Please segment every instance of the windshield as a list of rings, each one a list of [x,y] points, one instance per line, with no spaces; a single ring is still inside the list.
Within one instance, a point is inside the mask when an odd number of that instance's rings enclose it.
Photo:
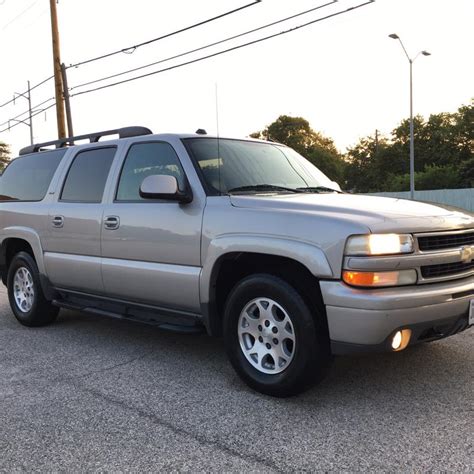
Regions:
[[[319,188],[323,193],[338,188],[330,179],[304,158],[292,149],[281,145],[239,140],[207,138],[186,139],[187,145],[201,170],[205,180],[211,191],[215,193],[252,192],[286,192],[310,190],[314,192]]]

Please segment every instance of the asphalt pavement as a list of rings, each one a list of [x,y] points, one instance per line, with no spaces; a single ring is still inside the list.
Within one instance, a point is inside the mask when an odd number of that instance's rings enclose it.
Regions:
[[[238,379],[226,359],[222,340],[209,338],[205,335],[180,335],[141,325],[62,310],[56,324],[45,328],[29,329],[18,324],[10,312],[4,286],[0,290],[0,471],[82,472],[99,471],[286,471],[439,471],[474,472],[474,329],[444,340],[415,347],[401,353],[341,358],[336,359],[331,374],[323,384],[300,396],[288,399],[275,399],[253,392]]]

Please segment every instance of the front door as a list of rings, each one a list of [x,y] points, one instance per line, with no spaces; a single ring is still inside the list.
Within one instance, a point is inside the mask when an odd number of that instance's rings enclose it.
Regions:
[[[117,147],[86,148],[75,155],[65,177],[62,188],[49,210],[48,226],[43,245],[45,266],[48,277],[54,286],[61,288],[101,294],[103,290],[101,271],[100,235],[102,223],[103,207],[102,201],[106,182]]]
[[[155,141],[132,144],[124,160],[112,201],[104,207],[102,227],[102,273],[106,294],[115,298],[167,308],[200,313],[199,289],[201,224],[204,204],[202,198],[195,198],[190,204],[181,204],[169,201],[142,199],[139,194],[139,188],[144,178],[150,175],[165,174],[175,176],[180,186],[184,185],[186,179],[182,165],[173,147],[168,142]]]

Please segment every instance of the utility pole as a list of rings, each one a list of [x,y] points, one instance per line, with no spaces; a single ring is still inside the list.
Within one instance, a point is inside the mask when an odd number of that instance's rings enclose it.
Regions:
[[[375,152],[377,155],[378,151],[378,136],[379,132],[377,128],[375,131]]]
[[[69,138],[74,136],[72,119],[72,115],[70,103],[70,98],[68,85],[66,67],[64,63],[61,64],[62,80],[64,90],[63,91],[63,95],[65,103],[66,118],[67,120],[68,134]]]
[[[10,128],[10,121],[19,122],[17,123],[22,123],[30,128],[30,144],[33,145],[33,120],[31,102],[31,93],[30,80],[27,81],[28,87],[26,93],[15,93],[13,99],[14,104],[16,97],[21,97],[25,98],[28,102],[28,123],[24,120],[10,119],[8,122],[8,128]]]
[[[50,0],[51,21],[52,33],[53,62],[54,68],[55,92],[58,136],[59,139],[66,137],[65,117],[64,108],[63,85],[61,69],[60,50],[58,23],[56,4],[56,0]]]
[[[29,119],[30,137],[30,144],[33,145],[33,127],[32,116],[31,97],[31,91],[30,82],[29,80],[27,81],[28,85],[28,93],[27,97],[29,109]]]

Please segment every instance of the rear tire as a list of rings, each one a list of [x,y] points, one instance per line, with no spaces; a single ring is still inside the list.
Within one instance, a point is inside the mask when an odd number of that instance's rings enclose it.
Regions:
[[[47,325],[55,321],[59,312],[59,308],[53,306],[45,297],[41,285],[38,268],[35,261],[29,253],[25,252],[20,252],[13,257],[9,267],[7,279],[8,294],[10,306],[17,320],[22,324],[29,327],[35,327]]]
[[[311,309],[296,289],[280,278],[267,274],[257,274],[245,278],[238,283],[231,292],[226,302],[224,320],[224,337],[228,356],[232,365],[241,378],[252,388],[262,393],[277,397],[288,397],[302,392],[323,379],[329,366],[330,356],[327,349],[328,345],[322,338],[328,338],[318,332],[317,318],[321,318],[325,315],[317,314],[317,309]]]

